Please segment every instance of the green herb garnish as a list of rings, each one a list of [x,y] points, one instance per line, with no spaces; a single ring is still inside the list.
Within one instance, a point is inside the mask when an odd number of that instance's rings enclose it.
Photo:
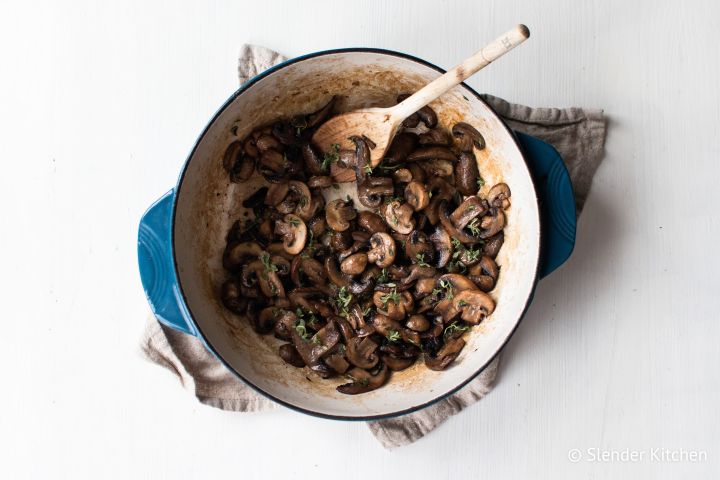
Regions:
[[[479,190],[484,186],[485,182],[483,178],[482,177],[478,177],[477,184],[478,190]]]
[[[401,336],[399,332],[395,330],[390,330],[386,336],[387,340],[391,342],[397,342],[401,340]]]
[[[336,143],[331,145],[330,151],[324,154],[323,160],[320,169],[323,171],[327,171],[333,163],[337,162],[339,158],[340,145]]]
[[[473,218],[471,222],[467,225],[471,232],[474,236],[478,236],[481,232],[481,229],[477,218]]]
[[[270,254],[266,252],[263,252],[259,257],[264,267],[266,272],[270,273],[275,272],[278,270],[276,265],[271,262]]]
[[[383,306],[387,306],[388,302],[392,301],[394,303],[398,305],[401,299],[400,294],[398,294],[397,289],[393,287],[393,291],[384,295],[380,295],[380,299],[383,304]]]
[[[417,264],[422,267],[430,267],[430,265],[429,264],[425,262],[425,255],[422,253],[417,253],[416,256]]]
[[[444,337],[446,338],[457,332],[462,332],[467,331],[470,327],[466,325],[459,325],[457,321],[453,321],[449,326],[445,328],[444,333]]]

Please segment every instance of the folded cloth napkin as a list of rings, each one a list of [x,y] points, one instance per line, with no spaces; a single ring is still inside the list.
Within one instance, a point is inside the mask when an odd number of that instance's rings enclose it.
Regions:
[[[243,412],[268,410],[276,407],[274,403],[256,393],[225,368],[196,338],[165,327],[151,316],[141,341],[141,351],[149,361],[165,367],[176,375],[185,389],[193,393],[200,402],[220,409]],[[513,129],[532,135],[553,145],[558,151],[568,167],[575,193],[578,216],[587,196],[593,176],[602,159],[606,125],[602,111],[582,108],[533,108],[514,104],[489,95],[482,96]],[[491,390],[497,374],[499,355],[480,375],[457,393],[420,411],[396,418],[367,423],[370,430],[387,449],[412,443],[432,431],[448,418],[481,399]],[[238,69],[240,84],[285,59],[281,54],[259,46],[244,45],[240,52]]]

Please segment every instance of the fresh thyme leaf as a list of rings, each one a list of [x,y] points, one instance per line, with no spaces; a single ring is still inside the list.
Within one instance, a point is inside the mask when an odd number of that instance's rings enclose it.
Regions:
[[[296,227],[300,225],[301,224],[301,220],[297,218],[290,218],[288,221],[289,224]]]
[[[387,306],[388,303],[392,301],[393,303],[397,304],[399,303],[401,298],[399,294],[398,293],[396,288],[393,288],[393,291],[391,292],[381,296],[380,299],[383,304],[383,306]]]
[[[304,339],[302,340],[307,340],[311,336],[310,335],[307,330],[305,321],[301,318],[299,318],[296,322],[294,328],[298,335],[302,337]]]
[[[474,236],[478,236],[481,232],[480,226],[477,218],[473,218],[471,222],[467,225],[471,232]]]
[[[368,164],[364,166],[364,172],[369,175],[372,174],[373,170],[372,166],[369,164]]]
[[[266,252],[263,252],[259,257],[264,267],[266,272],[277,272],[277,266],[271,262],[270,254]]]
[[[386,336],[387,340],[391,342],[397,342],[401,340],[401,337],[399,332],[395,330],[390,330]]]
[[[349,317],[349,308],[352,301],[353,297],[352,293],[348,292],[347,287],[341,287],[338,292],[336,297],[334,301],[339,311],[340,316],[345,317]]]
[[[430,267],[430,265],[429,264],[425,262],[425,255],[422,253],[417,253],[416,256],[417,264],[422,267]]]
[[[440,280],[440,285],[445,291],[445,298],[451,301],[454,297],[454,288],[452,284],[447,280]]]
[[[323,344],[321,339],[317,336],[313,336],[312,339],[312,343],[319,346]]]
[[[329,152],[325,153],[320,167],[322,171],[327,171],[333,163],[337,162],[339,158],[339,154],[340,146],[339,144],[332,144]]]
[[[364,387],[368,385],[369,384],[369,380],[367,378],[364,378],[357,380],[357,383]]]
[[[386,283],[389,278],[389,274],[387,268],[383,268],[381,271],[380,275],[378,276],[377,281],[379,283]]]
[[[485,182],[483,178],[482,177],[478,177],[477,184],[478,190],[479,190],[484,186]]]
[[[459,325],[457,321],[453,321],[449,326],[445,328],[444,333],[444,337],[446,338],[457,332],[462,332],[467,331],[470,327],[466,325]]]
[[[465,300],[461,300],[458,302],[458,306],[463,307],[467,305],[468,305],[468,301],[467,303]]]

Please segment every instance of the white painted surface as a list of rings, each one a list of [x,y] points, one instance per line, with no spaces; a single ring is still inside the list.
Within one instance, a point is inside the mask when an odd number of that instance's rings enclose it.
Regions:
[[[297,2],[23,2],[0,2],[0,105],[2,236],[3,345],[0,349],[0,462],[3,478],[325,478],[366,478],[380,474],[389,478],[712,478],[720,473],[719,287],[720,175],[719,6],[716,2],[544,2],[472,1],[316,2],[313,11]],[[263,44],[291,55],[340,46],[376,46],[406,51],[447,67],[520,20],[534,33],[527,43],[470,82],[475,88],[532,105],[603,107],[611,120],[606,156],[581,219],[576,250],[568,264],[541,285],[528,315],[506,351],[498,387],[485,399],[416,444],[391,452],[384,451],[363,425],[322,421],[285,411],[249,415],[231,414],[199,405],[166,372],[139,359],[136,348],[146,311],[135,262],[136,225],[143,210],[173,184],[181,163],[207,119],[236,87],[236,52],[243,41]],[[652,448],[703,450],[707,456],[701,462],[662,462],[652,458]],[[646,452],[640,461],[588,462],[587,448]],[[576,464],[567,459],[569,448],[579,448],[587,457]]]

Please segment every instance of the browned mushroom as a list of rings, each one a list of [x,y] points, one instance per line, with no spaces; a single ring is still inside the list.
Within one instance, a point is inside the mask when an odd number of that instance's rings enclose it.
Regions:
[[[350,363],[360,368],[366,369],[370,369],[377,365],[379,358],[375,352],[378,346],[370,337],[354,337],[347,341],[346,347],[347,349],[346,357]]]
[[[387,150],[384,156],[383,163],[389,165],[397,165],[405,161],[410,153],[414,150],[418,142],[418,136],[409,132],[401,132],[394,137]]]
[[[388,232],[387,226],[381,217],[372,212],[367,211],[363,211],[358,213],[357,218],[357,223],[359,227],[366,231],[370,233],[375,233],[379,232],[384,233]]]
[[[288,344],[284,344],[279,347],[279,356],[287,363],[295,367],[301,368],[305,366],[305,363],[302,358],[293,344],[289,343]]]
[[[485,201],[476,196],[469,196],[462,204],[456,208],[450,216],[450,219],[455,227],[461,230],[465,228],[473,219],[483,215],[487,212],[488,208]]]
[[[375,318],[385,316],[394,321],[398,321],[404,319],[407,313],[413,309],[414,301],[409,291],[400,292],[394,291],[386,294],[381,291],[376,291],[373,296],[373,300],[378,312],[383,315],[377,315]],[[386,335],[383,331],[379,329],[373,319],[373,326],[382,333]]]
[[[510,205],[510,199],[511,193],[509,187],[504,183],[498,183],[492,187],[488,193],[487,199],[490,204],[491,205],[498,208],[507,209]]]
[[[419,314],[414,314],[409,317],[406,323],[406,327],[414,331],[419,332],[423,332],[427,331],[430,327],[430,323],[425,315]]]
[[[356,211],[350,203],[341,199],[337,199],[327,203],[325,211],[327,225],[337,232],[345,232],[350,226],[350,221],[356,217],[357,213]]]
[[[480,222],[480,226],[482,229],[479,236],[483,239],[492,237],[501,231],[505,225],[505,216],[502,209],[496,207],[492,207],[489,212],[489,214],[484,216]]]
[[[412,181],[405,187],[404,196],[407,202],[416,212],[424,209],[429,204],[430,198],[425,185],[417,181]]]
[[[407,237],[405,241],[405,248],[404,250],[407,257],[414,264],[419,263],[427,265],[434,263],[435,252],[435,248],[425,233],[416,229],[411,232]]]
[[[429,238],[433,245],[436,253],[435,262],[435,267],[442,268],[448,264],[452,253],[452,241],[450,236],[446,230],[439,225],[430,236]]]
[[[487,255],[485,255],[480,258],[479,263],[471,268],[469,272],[469,278],[477,285],[479,289],[485,292],[491,291],[494,287],[499,274],[499,270],[495,261]]]
[[[450,219],[447,210],[447,202],[443,201],[439,207],[438,211],[439,215],[439,219],[443,228],[447,231],[451,238],[455,238],[462,243],[467,244],[474,244],[480,242],[480,238],[471,235],[460,229],[456,228]]]
[[[414,151],[407,157],[407,161],[411,162],[418,161],[440,160],[455,161],[458,159],[456,157],[448,147],[442,146],[429,146],[420,148]]]
[[[346,274],[353,276],[358,275],[363,272],[368,262],[368,258],[366,253],[357,253],[347,257],[341,264],[341,271]]]
[[[353,382],[340,385],[336,388],[338,392],[345,394],[352,395],[364,393],[380,388],[387,380],[389,376],[389,370],[385,364],[381,364],[374,373],[370,372],[361,368],[352,368],[347,375],[353,380]]]
[[[257,149],[262,153],[270,149],[279,150],[282,148],[281,143],[271,134],[262,134],[256,139],[255,144]]]
[[[469,279],[465,276],[460,274],[451,273],[442,275],[438,280],[437,285],[443,292],[444,298],[437,303],[434,308],[435,313],[442,316],[444,322],[448,322],[457,316],[459,311],[453,301],[456,296],[460,293],[467,290],[477,290],[477,286]]]
[[[425,133],[419,135],[419,144],[424,146],[429,145],[449,146],[451,143],[451,138],[447,131],[441,128],[434,128]]]
[[[305,224],[300,217],[292,214],[286,214],[283,221],[276,222],[275,227],[275,233],[283,237],[283,245],[286,252],[291,255],[297,255],[304,249],[307,237],[307,229]]]
[[[257,283],[259,286],[263,295],[268,298],[279,297],[285,297],[285,291],[282,282],[276,273],[276,269],[270,261],[270,255],[267,253],[262,253],[259,259],[244,265],[241,275],[241,280],[244,285],[250,287]]]
[[[401,234],[409,234],[413,229],[415,225],[415,221],[413,218],[413,207],[398,200],[394,200],[385,206],[383,212],[386,222],[392,229]]]
[[[395,247],[395,243],[393,239],[388,233],[378,232],[371,235],[370,242],[371,249],[368,251],[367,256],[368,261],[375,264],[381,268],[385,268],[389,266],[393,263],[396,254]]]
[[[308,143],[304,143],[301,147],[301,154],[306,168],[314,175],[322,175],[328,173],[328,166],[323,157],[316,149],[314,146]]]
[[[287,175],[287,159],[283,154],[278,151],[273,149],[269,149],[262,153],[257,167],[259,172],[268,182],[277,183],[284,181]]]
[[[458,191],[465,195],[473,195],[479,191],[478,181],[480,177],[476,157],[472,152],[461,152],[458,157],[458,162],[454,165],[455,180]]]
[[[223,264],[224,268],[230,271],[238,271],[248,259],[257,259],[262,252],[262,248],[256,242],[241,242],[233,245],[228,244],[228,245],[223,255]]]
[[[453,126],[452,131],[453,136],[458,140],[458,146],[461,151],[468,152],[472,152],[474,147],[480,150],[485,147],[485,142],[483,137],[479,131],[472,126],[464,122],[459,122]]]
[[[370,146],[366,137],[354,135],[349,138],[355,145],[356,164],[354,168],[358,184],[362,183],[371,172],[370,153]]]
[[[379,177],[367,176],[364,181],[358,183],[357,192],[360,203],[369,208],[376,208],[380,206],[384,195],[391,195],[394,190],[391,178],[383,177]]]
[[[333,182],[332,177],[325,175],[318,176],[314,176],[309,178],[307,184],[308,188],[328,188],[332,186]]]
[[[227,309],[236,314],[243,314],[247,306],[248,300],[242,295],[240,282],[233,278],[230,278],[224,282],[221,288],[221,300]]]
[[[453,308],[461,313],[461,319],[474,325],[480,323],[483,319],[494,311],[495,303],[493,299],[486,293],[479,290],[466,290],[457,294],[453,299]]]
[[[505,232],[501,231],[493,236],[487,239],[483,248],[483,253],[493,259],[498,255],[499,251],[502,246],[504,242],[504,233]]]
[[[443,347],[439,350],[435,356],[431,356],[426,352],[424,356],[425,365],[432,370],[440,371],[445,369],[455,360],[465,345],[465,341],[461,338],[455,338],[447,340]]]

